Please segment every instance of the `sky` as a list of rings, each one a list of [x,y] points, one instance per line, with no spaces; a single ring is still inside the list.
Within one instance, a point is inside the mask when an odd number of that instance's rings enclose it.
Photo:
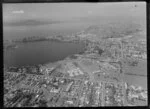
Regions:
[[[3,21],[6,22],[11,22],[23,20],[45,20],[60,21],[73,19],[85,17],[95,17],[100,16],[98,17],[105,16],[116,16],[116,17],[120,16],[124,17],[125,16],[130,16],[141,17],[146,16],[146,3],[144,2],[124,2],[120,3],[114,2],[116,3],[26,3],[8,4],[3,3]],[[135,6],[136,4],[136,8]]]

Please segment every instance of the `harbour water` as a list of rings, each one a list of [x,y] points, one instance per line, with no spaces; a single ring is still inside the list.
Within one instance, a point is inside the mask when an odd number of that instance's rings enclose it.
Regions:
[[[20,66],[33,65],[44,64],[49,62],[53,62],[64,59],[65,58],[70,55],[79,53],[83,51],[84,49],[84,44],[82,43],[73,43],[65,42],[47,41],[41,41],[39,42],[21,43],[17,45],[18,47],[19,48],[5,50],[4,53],[4,64],[7,66]]]

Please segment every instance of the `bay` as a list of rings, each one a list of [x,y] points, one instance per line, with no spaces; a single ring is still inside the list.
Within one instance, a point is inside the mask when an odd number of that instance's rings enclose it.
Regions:
[[[75,54],[77,54],[83,51],[84,49],[84,44],[82,43],[63,42],[49,41],[41,41],[39,42],[21,43],[16,46],[19,46],[15,49],[9,49],[4,51],[4,65],[9,66],[20,66],[33,65],[44,64],[49,62],[53,62],[61,60],[67,57],[68,56]]]

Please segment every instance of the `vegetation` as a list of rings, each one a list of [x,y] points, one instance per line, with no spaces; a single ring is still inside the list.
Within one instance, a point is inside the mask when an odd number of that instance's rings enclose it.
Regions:
[[[70,55],[69,58],[74,59],[76,59],[78,57],[74,55]]]
[[[126,60],[128,65],[131,66],[135,67],[136,66],[138,65],[138,60],[134,59],[128,59]]]

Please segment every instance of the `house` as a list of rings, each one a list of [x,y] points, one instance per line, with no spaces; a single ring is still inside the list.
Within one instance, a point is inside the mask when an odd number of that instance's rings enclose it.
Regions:
[[[73,104],[73,101],[69,100],[71,101],[66,101],[66,103]]]
[[[57,89],[53,87],[50,91],[50,92],[59,93],[60,89],[60,88]]]

